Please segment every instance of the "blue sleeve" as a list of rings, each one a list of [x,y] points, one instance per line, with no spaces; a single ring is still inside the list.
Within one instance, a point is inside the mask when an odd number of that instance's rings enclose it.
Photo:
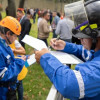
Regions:
[[[48,54],[45,54],[41,57],[40,62],[41,65],[45,73],[49,78],[52,83],[53,83],[56,88],[63,96],[69,98],[74,98],[72,97],[77,98],[79,97],[79,89],[77,81],[74,73],[73,70],[69,69],[69,67],[64,65],[60,62],[53,56],[51,54],[47,53]]]
[[[55,25],[57,25],[57,17],[54,18]]]
[[[56,16],[54,19],[55,25],[57,25],[60,19],[60,18]]]
[[[7,69],[7,70],[4,75],[2,79],[0,80],[3,81],[16,81],[17,79],[18,74],[20,73],[24,65],[24,61],[20,59],[16,59],[10,64],[8,66],[5,66],[4,61],[5,63],[4,59],[1,59],[2,57],[0,54],[0,65],[1,63],[0,68],[0,72],[6,67]]]
[[[93,59],[93,60],[85,62],[85,63],[80,64],[76,65],[75,70],[79,71],[81,74],[84,82],[84,86],[85,90],[84,89],[85,95],[85,97],[94,97],[98,95],[99,93],[99,99],[91,99],[94,100],[99,100],[100,98],[100,60],[99,62],[100,57],[97,57]]]
[[[71,54],[72,54],[81,59],[82,59],[82,48],[83,46],[82,45],[78,45],[73,43],[66,42],[66,46],[65,46],[64,50],[61,51]]]
[[[58,16],[56,20],[56,25],[57,25],[60,19]]]
[[[43,55],[40,60],[40,63],[45,73],[49,78],[52,83],[53,83],[56,88],[65,98],[69,98],[74,100],[78,100],[79,96],[80,97],[86,98],[85,97],[89,98],[94,97],[98,95],[100,97],[99,93],[100,95],[100,60],[99,62],[100,57],[97,57],[95,58],[91,61],[89,61],[85,63],[79,64],[76,66],[76,70],[72,71],[74,70],[69,69],[69,67],[67,66],[65,66],[58,61],[55,57],[48,53],[47,53]],[[94,100],[99,100],[100,99],[96,99]],[[95,99],[91,99],[93,100]]]

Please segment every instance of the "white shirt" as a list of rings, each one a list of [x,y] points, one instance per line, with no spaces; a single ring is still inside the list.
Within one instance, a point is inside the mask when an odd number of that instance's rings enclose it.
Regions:
[[[20,48],[21,46],[21,45],[18,40],[15,40],[15,48]]]
[[[38,20],[37,25],[39,28],[39,24],[42,19],[41,16]]]

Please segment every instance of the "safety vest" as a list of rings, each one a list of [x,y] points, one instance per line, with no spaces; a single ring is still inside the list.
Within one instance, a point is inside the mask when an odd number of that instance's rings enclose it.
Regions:
[[[20,73],[19,73],[17,78],[19,81],[25,78],[27,74],[28,70],[28,69],[24,66]],[[13,42],[13,43],[9,45],[12,49],[16,49],[15,44],[15,42]],[[16,57],[17,55],[18,54],[14,53],[15,58],[19,58],[20,60],[20,57]]]
[[[9,45],[12,49],[16,49],[15,44],[15,42],[13,42],[13,43]],[[17,56],[16,52],[15,54],[14,52],[14,56]]]

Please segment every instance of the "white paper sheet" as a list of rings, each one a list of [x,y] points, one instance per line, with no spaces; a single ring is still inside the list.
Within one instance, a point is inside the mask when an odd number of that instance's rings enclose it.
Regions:
[[[58,51],[50,51],[50,53],[58,59],[61,63],[66,64],[76,64],[83,63],[83,61],[82,61],[75,56],[73,55],[62,52]],[[35,63],[36,62],[35,55],[36,54],[32,54],[28,60],[27,61],[28,65],[26,66],[29,66]]]
[[[66,64],[77,64],[82,63],[82,61],[73,55],[58,51],[51,51],[51,54],[57,58],[61,63]],[[47,47],[44,41],[38,39],[28,35],[25,35],[24,39],[22,41],[27,44],[36,49],[36,50],[40,50],[44,48],[48,48]],[[30,55],[30,59],[27,60],[28,64],[30,65],[34,63],[34,60],[36,62],[34,53],[31,57]]]
[[[25,62],[25,66],[28,67],[36,62],[35,55],[36,54],[34,54],[30,55],[30,56]]]
[[[36,54],[32,54],[28,60],[27,61],[29,65],[31,65],[35,63],[36,62],[35,55]]]
[[[22,39],[22,43],[23,42],[29,45],[35,49],[40,51],[41,50],[44,48],[48,48],[47,47],[44,41],[41,40],[28,35],[24,35],[26,36]]]
[[[78,64],[84,62],[82,61],[75,56],[71,54],[63,53],[65,52],[55,51],[51,51],[51,54],[57,58],[61,63],[66,64]]]

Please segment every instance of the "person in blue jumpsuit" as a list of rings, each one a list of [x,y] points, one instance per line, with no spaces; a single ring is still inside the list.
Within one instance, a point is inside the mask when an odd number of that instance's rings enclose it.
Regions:
[[[66,98],[68,98],[71,100],[100,100],[100,29],[99,31],[100,23],[100,0],[90,0],[85,3],[86,13],[87,13],[88,21],[84,24],[82,23],[79,27],[72,30],[73,36],[74,36],[80,39],[82,45],[79,45],[62,41],[62,40],[51,39],[50,44],[55,50],[60,50],[60,51],[75,55],[76,56],[85,62],[83,63],[78,64],[75,66],[75,70],[70,69],[69,66],[65,65],[64,65],[52,55],[51,56],[50,52],[46,49],[45,48],[40,51],[36,51],[35,54],[36,61],[41,65],[45,73],[58,91]],[[89,51],[89,56],[88,54]],[[82,17],[81,15],[80,17]]]
[[[6,17],[0,21],[0,100],[16,100],[16,94],[15,96],[16,92],[15,92],[17,77],[18,75],[21,71],[23,67],[25,62],[23,61],[27,58],[25,57],[24,56],[19,59],[18,58],[14,58],[14,55],[10,47],[9,48],[9,44],[13,43],[15,40],[18,34],[19,35],[20,35],[21,27],[19,22],[14,18],[10,16],[8,16]]]

